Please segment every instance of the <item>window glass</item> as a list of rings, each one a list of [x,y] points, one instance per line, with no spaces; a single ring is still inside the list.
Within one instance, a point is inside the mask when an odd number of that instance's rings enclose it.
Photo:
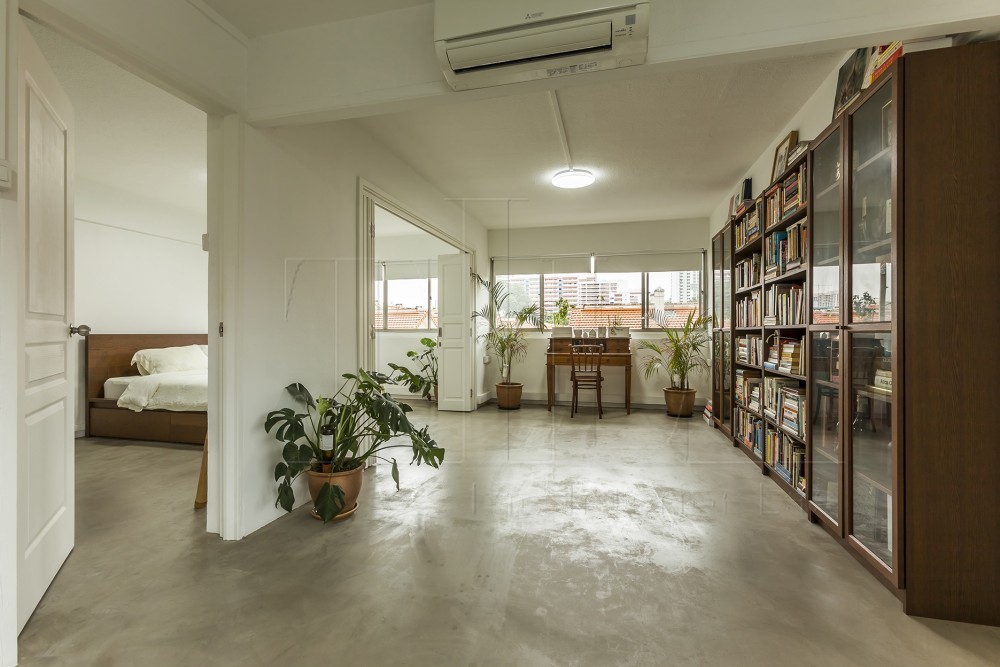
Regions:
[[[696,319],[701,313],[701,271],[669,271],[667,272],[649,272],[648,277],[648,326],[653,329],[663,323],[668,327],[679,327],[683,325],[689,314],[693,312]]]
[[[570,326],[575,328],[614,327],[627,327],[636,329],[642,327],[642,273],[587,273],[548,274],[544,275],[544,301],[546,326]]]
[[[536,274],[518,274],[516,275],[497,275],[496,280],[499,284],[503,284],[509,295],[505,305],[505,311],[515,312],[533,304],[540,304],[540,276]]]
[[[387,280],[386,315],[385,329],[394,330],[427,329],[431,327],[428,306],[428,279],[423,277],[418,279],[391,279]]]

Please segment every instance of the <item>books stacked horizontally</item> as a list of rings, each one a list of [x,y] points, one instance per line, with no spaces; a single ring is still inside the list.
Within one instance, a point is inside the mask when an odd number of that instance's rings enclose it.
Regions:
[[[791,216],[807,205],[807,196],[808,180],[806,170],[806,164],[804,161],[797,171],[789,176],[782,184],[782,190],[781,219],[785,219]]]
[[[761,365],[763,350],[763,341],[761,336],[757,335],[745,335],[737,338],[737,361],[741,363],[749,364],[757,366]]]
[[[784,339],[781,345],[781,352],[778,370],[795,375],[803,375],[801,348],[802,350],[802,339]]]
[[[780,362],[780,339],[773,344],[769,346],[767,352],[767,356],[763,364],[763,368],[769,370],[777,370]]]
[[[760,280],[761,255],[755,252],[752,257],[742,260],[735,265],[735,273],[736,289],[739,290],[758,284]]]
[[[795,387],[783,387],[780,392],[780,401],[779,424],[782,430],[799,438],[804,438],[804,424],[806,395],[803,389]]]
[[[775,284],[767,288],[765,298],[764,326],[791,325],[800,325],[805,323],[805,293],[802,285],[794,284]]]
[[[876,369],[874,379],[873,386],[879,389],[891,391],[892,389],[892,371],[887,369]]]
[[[777,423],[780,410],[781,389],[786,387],[793,388],[799,387],[799,381],[794,379],[775,377],[766,377],[763,383],[763,397],[764,405],[763,412],[764,416]]]
[[[708,400],[705,406],[703,413],[703,418],[708,425],[711,426],[713,425],[713,411],[712,404],[711,400]]]

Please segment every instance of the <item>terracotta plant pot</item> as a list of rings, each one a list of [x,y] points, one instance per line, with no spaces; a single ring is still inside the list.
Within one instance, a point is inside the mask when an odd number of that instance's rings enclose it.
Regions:
[[[496,383],[496,387],[497,401],[499,409],[508,410],[520,409],[520,405],[523,386],[521,383]]]
[[[364,464],[352,470],[343,472],[325,472],[307,471],[309,492],[314,504],[323,485],[328,482],[332,485],[338,485],[344,490],[345,502],[344,510],[334,517],[334,521],[345,519],[352,515],[357,510],[357,502],[363,483]],[[312,514],[314,518],[320,518],[314,511]]]
[[[689,417],[692,415],[696,393],[695,389],[681,389],[663,388],[668,414],[673,416],[682,417]]]

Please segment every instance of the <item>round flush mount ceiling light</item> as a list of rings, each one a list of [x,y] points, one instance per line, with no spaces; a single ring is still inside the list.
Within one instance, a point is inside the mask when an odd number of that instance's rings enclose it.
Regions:
[[[591,172],[581,169],[572,168],[556,173],[552,178],[552,184],[557,187],[562,188],[571,189],[587,187],[595,182],[595,177]]]

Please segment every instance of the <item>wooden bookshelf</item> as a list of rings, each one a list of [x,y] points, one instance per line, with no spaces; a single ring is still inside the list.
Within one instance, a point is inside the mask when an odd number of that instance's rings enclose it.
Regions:
[[[991,290],[1000,282],[1000,228],[991,194],[1000,182],[1000,137],[995,128],[1000,101],[1000,43],[986,43],[904,55],[811,143],[809,152],[792,163],[726,230],[712,250],[726,253],[714,261],[727,267],[761,254],[761,279],[724,293],[733,314],[749,298],[761,300],[761,320],[721,329],[715,352],[730,360],[713,378],[713,397],[724,403],[727,383],[732,409],[732,443],[797,504],[899,598],[908,614],[1000,626],[1000,523],[995,512],[1000,505],[1000,453],[992,423],[975,412],[1000,372],[1000,345],[970,346],[969,332],[1000,330],[1000,307]],[[801,287],[805,296],[803,321],[768,324],[767,289],[779,285]],[[767,274],[776,240],[801,223],[809,241],[802,264]],[[772,367],[768,338],[800,339],[797,373]],[[738,339],[758,335],[766,342],[760,365],[737,361]],[[749,372],[761,375],[759,399],[733,400],[738,377],[745,381]],[[776,209],[793,174],[805,183],[803,201],[791,208]],[[798,405],[790,412],[770,403],[783,393]],[[790,469],[803,460],[805,494]],[[747,233],[751,212],[760,222],[758,235]],[[737,248],[736,228],[744,224]]]

